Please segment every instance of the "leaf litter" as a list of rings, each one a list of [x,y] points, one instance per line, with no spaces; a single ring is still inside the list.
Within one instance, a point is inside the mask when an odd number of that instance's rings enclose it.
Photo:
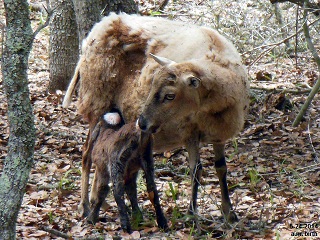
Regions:
[[[298,239],[292,235],[301,232],[313,232],[319,235],[320,183],[319,159],[320,139],[319,95],[315,98],[303,122],[295,129],[291,125],[300,107],[307,97],[308,85],[312,86],[318,77],[315,63],[309,60],[311,55],[306,51],[299,52],[297,57],[298,67],[291,56],[274,57],[267,55],[249,68],[252,90],[250,111],[244,129],[239,136],[229,141],[226,147],[230,196],[240,221],[235,225],[227,227],[223,224],[220,208],[221,202],[219,184],[213,165],[214,155],[212,146],[209,144],[201,148],[200,154],[204,169],[198,196],[199,213],[198,218],[202,231],[200,236],[187,213],[189,204],[191,185],[186,151],[182,149],[155,155],[156,181],[164,211],[170,223],[171,230],[165,234],[157,228],[152,204],[149,202],[142,176],[138,178],[138,198],[143,211],[144,221],[130,236],[122,232],[115,202],[111,193],[107,198],[107,204],[100,213],[101,221],[94,226],[87,224],[79,215],[77,209],[80,200],[81,150],[87,134],[87,126],[76,113],[76,109],[74,104],[68,109],[62,109],[61,104],[63,93],[49,94],[45,91],[49,81],[48,56],[48,30],[43,29],[35,40],[33,51],[30,56],[29,85],[34,111],[37,134],[34,164],[18,218],[17,225],[17,239],[60,239],[62,238],[43,229],[51,229],[78,238],[83,238],[103,236],[107,239],[188,239],[192,238],[205,239],[228,239],[232,238],[245,239]],[[226,30],[224,10],[218,8],[210,1],[170,1],[164,12],[158,12],[156,1],[138,1],[141,12],[148,14],[153,13],[180,20],[216,26],[219,22],[222,31]],[[6,155],[9,134],[5,99],[1,79],[0,84],[0,170]],[[218,5],[226,4],[244,11],[245,7],[252,9],[249,16],[255,16],[262,12],[270,15],[271,5],[261,10],[261,5],[252,1],[238,1],[232,4],[222,0]],[[231,38],[242,52],[248,51],[253,43],[240,39],[246,36],[244,32]],[[244,28],[249,26],[238,17],[238,22],[230,25],[229,38],[242,23]],[[220,22],[213,21],[211,9],[219,10]],[[243,55],[245,62],[251,63],[256,53],[251,56]],[[302,223],[309,223],[311,228],[295,228]],[[37,24],[38,14],[33,12],[33,25]],[[271,35],[263,40],[272,42]],[[302,235],[299,239],[310,239]],[[213,16],[219,15],[216,10]]]

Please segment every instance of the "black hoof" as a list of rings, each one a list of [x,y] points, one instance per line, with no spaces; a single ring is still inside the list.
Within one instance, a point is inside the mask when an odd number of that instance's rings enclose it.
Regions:
[[[238,222],[239,220],[235,212],[233,211],[234,210],[230,211],[226,219],[228,223],[232,224]]]
[[[164,230],[164,231],[168,231],[169,229],[166,218],[164,218],[162,219],[157,221],[158,225],[158,227]]]
[[[84,204],[80,203],[79,207],[78,205],[78,210],[80,214],[81,217],[83,218],[87,217],[90,213],[90,209],[88,205],[89,204]]]

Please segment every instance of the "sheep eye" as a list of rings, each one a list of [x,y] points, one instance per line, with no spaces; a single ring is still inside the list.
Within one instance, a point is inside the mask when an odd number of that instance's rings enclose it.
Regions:
[[[169,74],[169,76],[167,78],[168,81],[174,81],[176,78],[177,77],[173,74]]]
[[[175,94],[166,94],[165,97],[166,100],[171,100],[169,101],[174,100],[175,96]]]

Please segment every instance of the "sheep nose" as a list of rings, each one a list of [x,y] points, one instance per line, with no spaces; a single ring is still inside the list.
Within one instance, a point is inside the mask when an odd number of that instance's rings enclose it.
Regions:
[[[138,120],[138,124],[139,128],[143,131],[146,131],[147,127],[147,123],[145,117],[144,119],[143,115],[140,115],[139,119]]]

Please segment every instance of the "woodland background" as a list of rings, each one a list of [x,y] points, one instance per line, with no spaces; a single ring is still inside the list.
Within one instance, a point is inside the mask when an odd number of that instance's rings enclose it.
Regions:
[[[139,12],[145,15],[155,15],[213,27],[232,41],[239,50],[248,69],[251,83],[251,108],[243,132],[229,143],[227,148],[228,181],[232,202],[241,221],[231,228],[224,227],[220,210],[220,195],[218,182],[212,162],[213,150],[210,145],[203,147],[201,151],[204,173],[199,195],[199,216],[203,234],[197,235],[195,227],[186,215],[190,196],[190,181],[186,152],[182,150],[156,155],[156,179],[164,211],[171,225],[171,230],[167,233],[162,232],[156,227],[152,205],[148,200],[143,177],[139,177],[139,201],[144,213],[144,225],[139,228],[130,237],[119,230],[119,222],[117,210],[112,194],[106,198],[109,204],[101,215],[107,220],[94,226],[88,225],[78,216],[77,207],[80,200],[80,183],[81,149],[87,133],[87,126],[76,113],[75,103],[68,109],[62,109],[61,104],[63,93],[49,94],[47,88],[49,84],[48,49],[49,28],[43,29],[36,37],[29,60],[29,84],[36,122],[37,136],[34,164],[18,218],[17,239],[47,239],[64,238],[67,234],[76,238],[106,236],[107,239],[115,238],[174,239],[207,239],[220,238],[231,239],[317,239],[306,234],[320,236],[320,173],[319,168],[320,132],[319,95],[316,96],[302,122],[297,128],[291,126],[310,89],[319,77],[319,72],[305,41],[303,33],[295,34],[302,27],[302,10],[297,9],[297,5],[286,3],[273,5],[268,1],[213,1],[201,0],[169,1],[163,10],[159,10],[159,2],[150,0],[138,0]],[[0,170],[6,155],[8,132],[6,102],[0,77]],[[310,27],[312,39],[319,54],[320,48],[320,26],[317,22]],[[31,14],[34,29],[45,20],[45,12],[34,10]],[[302,223],[319,224],[314,228],[291,228]],[[4,8],[0,2],[0,22],[2,33],[4,24]],[[314,21],[319,17],[309,13],[309,23]],[[301,237],[291,236],[300,232],[305,234]],[[50,229],[57,230],[55,234],[50,233]],[[31,3],[41,4],[35,0]],[[4,39],[0,34],[0,42]]]

